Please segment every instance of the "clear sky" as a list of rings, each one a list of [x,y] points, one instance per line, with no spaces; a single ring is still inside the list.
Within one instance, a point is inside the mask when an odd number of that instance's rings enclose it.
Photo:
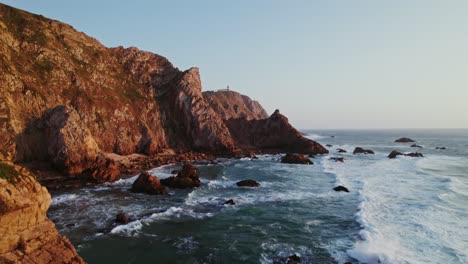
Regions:
[[[224,88],[229,84],[231,88],[260,101],[269,113],[278,108],[296,127],[304,128],[468,128],[468,1],[435,0],[349,1],[342,0],[304,1],[245,0],[231,1],[210,0],[190,1],[133,1],[84,0],[75,1],[53,0],[0,0],[4,3],[68,23],[109,46],[134,46],[166,56],[177,68],[186,69],[195,66],[200,68],[204,91]]]

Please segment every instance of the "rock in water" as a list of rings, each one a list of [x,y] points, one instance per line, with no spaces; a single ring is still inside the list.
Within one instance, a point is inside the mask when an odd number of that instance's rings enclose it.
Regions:
[[[301,261],[300,257],[295,254],[294,254],[290,256],[289,256],[286,263],[289,264],[298,263],[302,262]]]
[[[344,158],[342,157],[331,157],[330,160],[332,160],[336,162],[344,162]]]
[[[422,153],[416,152],[412,153],[405,154],[405,156],[414,157],[424,157]]]
[[[130,218],[124,213],[122,212],[118,212],[120,213],[117,213],[116,217],[115,222],[121,224],[126,224],[130,222]]]
[[[328,144],[326,144],[326,147],[332,147],[334,145]]]
[[[418,148],[422,148],[422,146],[415,144],[414,144],[409,147]]]
[[[143,172],[145,173],[140,174],[136,181],[132,184],[132,186],[131,191],[134,192],[138,193],[157,194],[167,194],[167,190],[161,184],[159,180],[156,176],[153,176],[147,172]]]
[[[356,147],[354,151],[353,150],[353,154],[375,154],[372,150],[368,149],[364,149],[360,147]]]
[[[248,180],[243,180],[236,183],[237,186],[240,187],[259,187],[260,185],[259,183],[254,180],[250,179],[246,179]]]
[[[347,153],[347,151],[343,149],[339,148],[336,150],[340,153]]]
[[[395,150],[393,151],[387,156],[389,159],[393,159],[400,155],[404,155],[404,154]]]
[[[349,192],[349,191],[346,187],[339,185],[341,186],[338,186],[332,189],[335,191],[340,192],[340,191],[343,192]]]
[[[281,163],[294,164],[313,164],[313,162],[311,160],[304,156],[300,154],[287,154],[281,158]]]
[[[414,140],[409,138],[403,137],[404,138],[400,138],[394,141],[397,143],[402,143],[417,142]]]
[[[235,205],[236,204],[233,199],[230,199],[223,204],[225,205]]]
[[[161,184],[168,187],[182,189],[198,187],[200,186],[200,182],[197,170],[192,164],[184,164],[184,165],[180,171],[178,172],[177,176],[172,176],[168,178],[164,179],[161,180]]]

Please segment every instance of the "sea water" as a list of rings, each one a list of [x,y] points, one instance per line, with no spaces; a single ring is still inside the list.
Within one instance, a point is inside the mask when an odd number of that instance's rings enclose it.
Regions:
[[[293,165],[280,163],[281,155],[262,155],[257,159],[219,159],[214,163],[196,164],[202,181],[201,187],[190,190],[169,189],[169,195],[156,195],[136,194],[129,191],[135,177],[93,187],[53,193],[52,205],[48,213],[61,233],[69,237],[82,257],[89,263],[285,263],[290,255],[297,254],[303,263],[411,263],[468,263],[468,130],[361,130],[319,131],[302,131],[306,136],[323,144],[331,144],[330,154],[313,157],[314,165]],[[170,164],[149,171],[160,178],[169,177],[172,170],[180,168],[181,164]],[[424,158],[399,157],[393,160],[386,157],[393,150],[424,153]],[[120,210],[136,220],[125,225],[115,225],[115,216]],[[254,179],[262,185],[258,188],[238,188],[235,183],[244,179]],[[422,148],[412,148],[410,143],[394,143],[395,139],[403,136],[415,139]],[[372,149],[376,155],[353,155],[352,151],[357,146]],[[339,185],[346,186],[351,192],[335,192],[332,188]],[[332,161],[329,157],[344,157],[344,163]],[[224,205],[228,199],[234,199],[236,206]],[[345,149],[348,153],[337,153],[337,148]],[[447,147],[442,150],[435,147]]]

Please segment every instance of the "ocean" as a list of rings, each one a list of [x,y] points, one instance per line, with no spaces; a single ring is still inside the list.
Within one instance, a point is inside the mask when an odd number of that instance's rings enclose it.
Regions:
[[[137,176],[115,182],[86,188],[53,192],[52,205],[47,215],[56,223],[58,230],[69,238],[86,262],[94,263],[286,263],[288,256],[295,254],[300,257],[302,263],[407,263],[468,263],[468,130],[305,130],[304,135],[324,145],[331,144],[330,153],[312,158],[313,165],[280,164],[281,155],[260,155],[258,159],[219,159],[214,163],[196,163],[202,183],[201,187],[191,190],[169,190],[169,195],[156,196],[132,193],[128,190]],[[169,164],[149,171],[160,178],[171,177],[171,171],[180,168],[181,164]],[[387,155],[393,150],[424,153],[422,158],[402,157],[388,160]],[[114,225],[114,219],[118,211],[124,212],[136,221],[124,225]],[[254,179],[262,185],[258,188],[239,188],[234,183],[244,179]],[[399,137],[410,137],[423,148],[410,148],[411,143],[393,143]],[[375,155],[351,154],[357,145],[375,151]],[[339,184],[347,187],[351,192],[336,192],[332,189]],[[344,163],[332,161],[329,157],[344,157]],[[237,205],[223,205],[228,199],[233,199]],[[337,148],[343,148],[348,153],[337,153]]]

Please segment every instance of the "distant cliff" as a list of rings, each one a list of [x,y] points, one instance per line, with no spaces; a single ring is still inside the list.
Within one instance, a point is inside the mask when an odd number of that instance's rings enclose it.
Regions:
[[[268,118],[260,104],[245,96],[233,92],[219,93],[203,92],[198,68],[194,68],[184,71],[177,70],[165,57],[133,48],[106,48],[95,39],[75,30],[69,25],[0,4],[0,118],[0,158],[18,162],[28,162],[37,161],[49,163],[56,169],[67,174],[79,174],[83,172],[111,181],[118,172],[101,171],[102,166],[116,168],[112,161],[108,161],[109,153],[124,155],[135,153],[156,156],[162,153],[181,153],[191,151],[227,155],[234,153],[241,147],[275,149],[279,151],[291,151],[321,153],[327,150],[309,147],[317,143],[303,138],[284,118],[279,126],[289,128],[294,133],[276,134],[282,129],[270,130],[274,126],[245,123]],[[243,133],[247,133],[256,140],[247,142]],[[268,144],[260,140],[264,135]],[[237,131],[248,127],[249,131]]]
[[[207,102],[208,101],[213,109],[220,115],[222,119],[240,118],[244,118],[248,120],[259,119],[264,119],[268,117],[267,112],[263,108],[258,101],[254,101],[249,97],[238,93],[233,91],[207,91],[202,93]]]

